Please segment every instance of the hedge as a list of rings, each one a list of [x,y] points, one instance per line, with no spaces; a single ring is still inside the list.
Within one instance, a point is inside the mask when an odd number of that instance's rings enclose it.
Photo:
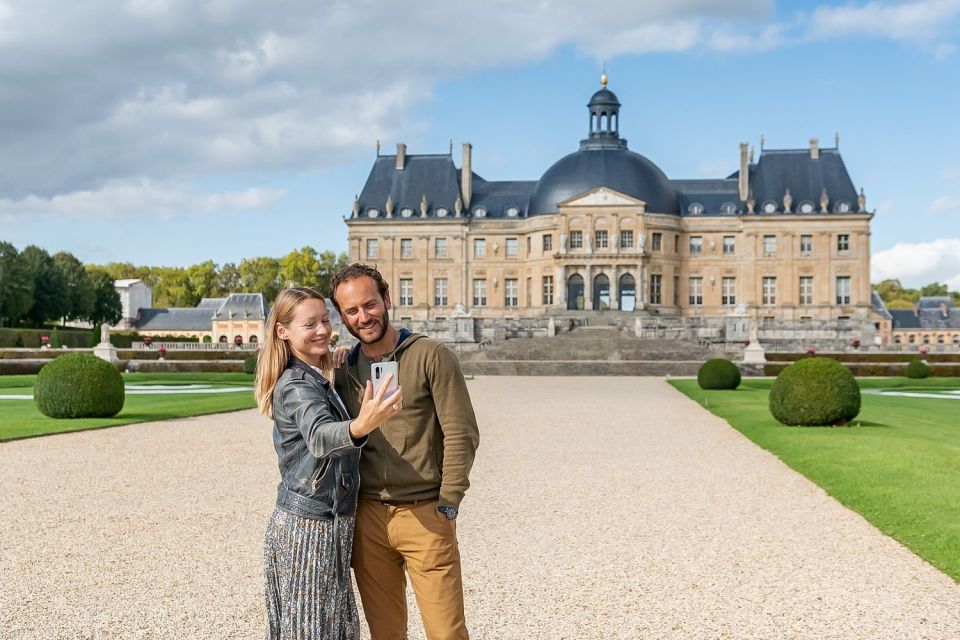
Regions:
[[[41,336],[47,336],[52,339],[55,328],[34,329],[18,328],[0,328],[0,348],[39,348],[41,344]],[[72,348],[89,348],[92,334],[90,330],[74,329],[64,329],[56,328],[60,343],[65,346]]]
[[[817,353],[817,357],[826,357],[846,363],[884,363],[901,362],[905,364],[919,357],[919,352],[825,352]],[[792,362],[808,356],[805,352],[765,352],[766,359],[771,362]],[[932,362],[960,363],[960,352],[954,353],[944,353],[932,351],[922,356],[925,361]]]
[[[850,370],[857,377],[874,376],[886,376],[893,377],[905,375],[907,363],[887,364],[860,364],[843,362],[844,366]],[[960,364],[936,364],[930,363],[930,376],[937,377],[960,377]],[[766,363],[763,369],[763,376],[776,376],[790,365],[788,363]]]

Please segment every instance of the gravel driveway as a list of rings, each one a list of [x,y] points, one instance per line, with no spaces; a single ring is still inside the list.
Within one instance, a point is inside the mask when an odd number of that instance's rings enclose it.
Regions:
[[[487,378],[469,382],[480,422],[482,442],[459,523],[469,625],[474,639],[749,638],[960,638],[960,587],[659,379],[651,378]],[[260,545],[278,477],[268,422],[250,411],[3,443],[0,451],[0,637],[36,640],[59,638],[259,638],[262,632]],[[411,638],[423,638],[417,613],[411,612]]]

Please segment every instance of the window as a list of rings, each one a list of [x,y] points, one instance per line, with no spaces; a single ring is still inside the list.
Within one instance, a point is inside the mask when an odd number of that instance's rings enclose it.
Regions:
[[[812,252],[812,235],[800,235],[800,251],[801,255],[810,255]]]
[[[401,278],[399,281],[399,306],[413,306],[413,280]]]
[[[435,258],[447,258],[447,238],[435,238]]]
[[[505,211],[507,217],[517,217],[520,210],[516,207],[508,207]]]
[[[434,292],[434,306],[448,306],[448,283],[447,278],[436,278],[434,282],[435,283]]]
[[[689,304],[692,306],[699,306],[703,304],[703,281],[702,277],[691,277],[689,280]]]
[[[814,293],[813,286],[813,276],[801,276],[799,279],[799,304],[804,305],[812,305]]]
[[[406,238],[402,238],[400,241],[400,258],[409,258],[413,256],[413,244],[412,239]]]
[[[436,209],[435,213],[437,217],[446,217],[448,214],[448,209],[443,207],[441,207]]]
[[[377,239],[366,239],[366,258],[379,258],[379,243]]]
[[[661,299],[662,277],[660,274],[651,274],[650,279],[650,294],[649,296],[651,304],[661,304]]]
[[[762,301],[764,305],[776,305],[776,277],[762,277]]]
[[[481,278],[473,280],[473,307],[481,307],[486,306],[487,302],[486,293],[486,280]]]
[[[529,256],[532,254],[532,236],[527,235],[526,240],[526,255]]]
[[[514,278],[506,278],[504,281],[504,296],[505,294],[504,305],[507,307],[518,307],[518,279]]]
[[[505,243],[505,255],[509,258],[513,257],[517,257],[519,252],[519,246],[517,238],[506,238]]]
[[[652,235],[652,251],[662,251],[662,233],[658,232],[654,232]]]
[[[850,250],[849,235],[847,234],[839,234],[837,237],[837,248],[839,252],[846,252]]]
[[[733,277],[723,277],[721,290],[722,296],[722,304],[726,306],[734,306],[736,303],[736,279]]]
[[[582,231],[578,230],[572,230],[570,233],[570,248],[575,249],[582,248],[583,244],[583,240]]]
[[[475,258],[486,257],[486,242],[485,238],[474,238],[473,243],[473,253]]]
[[[851,276],[838,276],[836,279],[836,304],[850,305],[851,301]]]
[[[679,234],[678,234],[674,236],[674,253],[680,254],[679,253],[679,244],[680,238]]]
[[[690,255],[697,255],[702,254],[703,241],[701,236],[691,236],[689,239],[689,247]]]
[[[633,231],[631,230],[621,230],[620,235],[620,248],[624,249],[628,249],[633,247],[634,240]]]
[[[525,293],[526,307],[528,308],[532,306],[532,278],[527,276],[525,284]]]
[[[553,276],[543,276],[543,305],[552,305],[554,301],[554,280]]]
[[[673,279],[672,297],[674,306],[679,306],[680,300],[680,277],[674,274]]]
[[[400,215],[404,218],[408,218],[412,217],[413,213],[413,212],[412,208],[402,208],[400,211]]]
[[[486,217],[487,213],[486,208],[482,207],[476,207],[473,211],[473,215],[477,218],[481,218]]]
[[[911,334],[908,338],[908,343],[911,344],[915,344],[915,335]]]
[[[764,235],[763,238],[763,253],[766,255],[771,255],[776,253],[777,247],[776,236],[772,235]]]
[[[722,241],[723,247],[723,255],[736,255],[736,245],[734,236],[724,236]]]
[[[544,234],[542,237],[542,249],[544,253],[552,251],[552,234]]]
[[[595,233],[595,247],[598,249],[604,248],[608,248],[608,230],[596,230]]]

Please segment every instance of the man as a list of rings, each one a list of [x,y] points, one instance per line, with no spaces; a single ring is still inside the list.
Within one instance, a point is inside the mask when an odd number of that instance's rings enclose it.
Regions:
[[[347,330],[360,341],[335,375],[335,386],[353,416],[357,415],[366,381],[370,379],[373,362],[396,361],[399,369],[398,380],[403,389],[403,409],[370,435],[360,460],[361,483],[352,562],[363,607],[373,640],[407,639],[406,566],[421,612],[425,631],[430,640],[467,639],[459,550],[456,537],[456,521],[479,439],[476,419],[457,357],[441,343],[420,334],[394,328],[389,322],[390,298],[387,284],[375,268],[355,263],[338,272],[331,281],[331,297]]]

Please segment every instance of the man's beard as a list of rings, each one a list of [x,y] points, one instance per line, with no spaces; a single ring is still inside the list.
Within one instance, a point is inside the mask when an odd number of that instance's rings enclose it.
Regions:
[[[379,329],[372,337],[362,337],[361,331],[359,327],[355,327],[345,323],[348,330],[351,334],[361,342],[365,344],[374,344],[383,338],[386,332],[388,325],[388,321],[385,317],[382,322],[377,321],[364,328],[369,329],[376,327]]]

